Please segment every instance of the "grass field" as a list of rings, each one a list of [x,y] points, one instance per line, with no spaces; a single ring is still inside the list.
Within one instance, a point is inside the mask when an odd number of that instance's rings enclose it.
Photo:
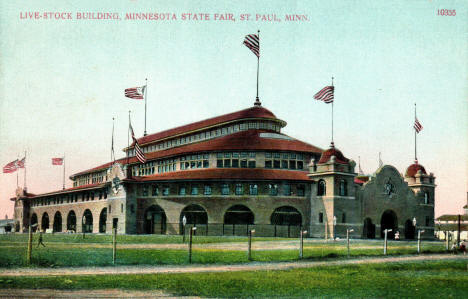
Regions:
[[[176,295],[211,297],[316,297],[363,298],[465,298],[468,291],[468,279],[467,264],[466,260],[457,260],[395,263],[387,264],[366,264],[339,266],[327,266],[305,269],[298,269],[282,271],[256,271],[182,274],[73,276],[55,277],[20,277],[10,278],[0,277],[0,288],[30,288],[67,289],[112,289],[117,288],[124,289],[147,290],[161,289]]]
[[[32,257],[32,266],[47,267],[86,266],[112,266],[112,249],[110,236],[102,235],[89,235],[83,240],[81,235],[56,235],[44,235],[44,241],[47,247],[37,247],[34,242]],[[188,263],[187,244],[181,244],[181,236],[118,236],[117,265],[182,265]],[[193,263],[204,264],[224,264],[247,263],[247,239],[243,237],[195,237],[193,248]],[[298,241],[294,239],[254,238],[252,257],[254,261],[268,262],[273,261],[293,261],[298,259]],[[0,236],[0,267],[19,267],[26,266],[27,240],[27,235]],[[348,257],[345,241],[336,242],[313,239],[307,239],[304,245],[304,259],[315,260],[342,258]],[[364,241],[354,239],[351,243],[351,256],[378,256],[383,254],[381,240]],[[389,243],[388,251],[389,255],[416,254],[416,242],[393,241]],[[423,253],[435,253],[444,252],[444,244],[440,242],[427,242],[423,242]],[[166,248],[155,248],[155,244],[168,244]],[[270,247],[268,250],[263,247],[267,242]],[[288,245],[287,249],[281,249],[284,244]]]

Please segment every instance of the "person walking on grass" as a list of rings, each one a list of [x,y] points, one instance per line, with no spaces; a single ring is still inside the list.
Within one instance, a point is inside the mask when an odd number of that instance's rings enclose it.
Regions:
[[[467,252],[465,240],[463,240],[463,241],[460,245],[460,250],[465,256],[466,254],[466,250]]]
[[[39,235],[37,247],[38,249],[39,245],[43,245],[42,246],[46,247],[44,243],[43,242],[43,235],[41,230],[39,230]]]

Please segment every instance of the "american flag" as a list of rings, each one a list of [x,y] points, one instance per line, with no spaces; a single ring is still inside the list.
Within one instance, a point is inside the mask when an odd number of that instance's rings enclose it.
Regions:
[[[25,168],[25,157],[21,159],[22,160],[17,161],[17,168]]]
[[[52,158],[52,165],[62,165],[63,163],[63,158]]]
[[[415,118],[414,128],[417,133],[419,133],[423,128],[423,127],[420,122],[419,122],[417,118]]]
[[[142,99],[144,98],[144,94],[146,87],[146,85],[141,87],[137,87],[129,88],[125,89],[125,97],[131,98],[134,99]]]
[[[326,86],[317,93],[314,95],[314,99],[323,101],[328,104],[328,103],[332,103],[334,98],[334,86]]]
[[[138,143],[137,139],[135,138],[133,129],[130,123],[130,129],[133,141],[135,145],[134,144],[135,151],[135,155],[137,159],[140,163],[145,163],[146,161],[145,155],[144,154]]]
[[[3,167],[3,173],[11,173],[16,171],[18,167],[17,164],[18,160],[13,160],[15,161],[10,162]]]
[[[259,58],[260,56],[260,51],[259,36],[256,34],[252,34],[245,36],[245,39],[243,43],[245,45]]]

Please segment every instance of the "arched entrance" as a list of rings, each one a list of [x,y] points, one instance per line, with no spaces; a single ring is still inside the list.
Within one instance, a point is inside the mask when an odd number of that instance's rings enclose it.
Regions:
[[[161,207],[156,205],[151,205],[145,212],[145,223],[144,225],[146,234],[165,234],[166,232],[166,216],[164,211]]]
[[[67,220],[67,231],[71,231],[76,232],[76,215],[74,211],[72,210],[68,213]]]
[[[254,224],[254,215],[252,211],[247,207],[243,205],[234,205],[227,210],[224,216],[224,224]]]
[[[415,228],[412,221],[408,219],[405,223],[405,239],[415,239]]]
[[[387,238],[390,239],[394,239],[395,232],[399,229],[398,228],[397,216],[395,212],[391,210],[387,210],[382,214],[381,221],[381,237],[384,238],[384,230],[387,229],[391,229],[392,231],[387,233]]]
[[[300,213],[296,208],[289,206],[283,206],[278,208],[272,213],[271,218],[271,224],[276,225],[282,225],[301,226],[302,224],[302,217]]]
[[[43,217],[42,215],[41,229],[44,231],[49,228],[49,217],[47,213],[48,212],[44,212]]]
[[[34,233],[37,230],[38,218],[36,213],[33,213],[31,217],[31,222],[30,220],[31,225],[31,229]]]
[[[54,216],[53,229],[54,232],[61,232],[62,230],[62,217],[60,212],[58,211],[57,211]]]
[[[91,212],[89,209],[85,210],[85,211],[83,215],[82,222],[82,231],[85,233],[92,233],[93,231],[93,217]]]
[[[107,212],[107,208],[103,208],[100,214],[99,223],[99,233],[105,233],[106,231]]]
[[[374,239],[375,237],[375,226],[370,218],[366,218],[364,221],[363,232],[362,236],[364,237],[362,238]]]
[[[202,207],[199,205],[193,204],[188,206],[183,209],[180,215],[180,229],[182,234],[183,224],[183,218],[185,215],[186,219],[186,224],[195,226],[198,225],[207,225],[208,223],[208,216],[206,210]]]

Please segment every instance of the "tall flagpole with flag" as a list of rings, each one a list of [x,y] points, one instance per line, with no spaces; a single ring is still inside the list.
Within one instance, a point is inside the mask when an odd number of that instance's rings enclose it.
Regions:
[[[26,179],[26,155],[27,153],[25,149],[24,161],[24,165],[23,163],[24,167],[24,192],[28,191],[27,190]]]
[[[111,149],[111,160],[113,164],[115,161],[114,144],[114,116],[112,119],[113,123],[112,132]]]
[[[333,112],[334,92],[334,87],[333,83],[334,77],[332,77],[332,85],[330,86],[326,86],[314,95],[314,99],[325,102],[327,104],[331,103],[332,105],[332,110],[331,129],[331,146],[334,147],[333,126],[334,126],[333,121]]]
[[[256,99],[254,103],[255,106],[261,106],[261,103],[259,99],[259,68],[260,48],[260,42],[259,35],[260,31],[258,29],[257,34],[254,34],[246,35],[243,44],[249,48],[257,57],[257,82]]]
[[[132,98],[130,99],[143,100],[144,98],[145,104],[145,108],[144,129],[144,136],[146,136],[147,135],[146,126],[147,103],[147,95],[146,97],[147,89],[147,77],[145,80],[145,85],[140,87],[134,87],[125,89],[125,97]]]
[[[415,135],[415,161],[417,164],[418,159],[417,158],[417,135],[423,128],[423,127],[417,118],[416,111],[416,102],[414,105],[414,115],[415,117],[414,126],[413,126],[415,130],[414,137]]]
[[[145,104],[145,117],[144,132],[144,136],[148,135],[147,134],[146,125],[147,106],[147,78],[145,78],[145,86],[143,92],[144,92]]]
[[[127,177],[130,177],[131,172],[129,170],[129,156],[130,146],[129,142],[130,130],[130,118],[131,110],[129,110],[128,113],[129,113],[128,116],[129,124],[127,134],[127,166]]]
[[[63,188],[61,189],[65,190],[65,154],[64,152],[63,159]]]

